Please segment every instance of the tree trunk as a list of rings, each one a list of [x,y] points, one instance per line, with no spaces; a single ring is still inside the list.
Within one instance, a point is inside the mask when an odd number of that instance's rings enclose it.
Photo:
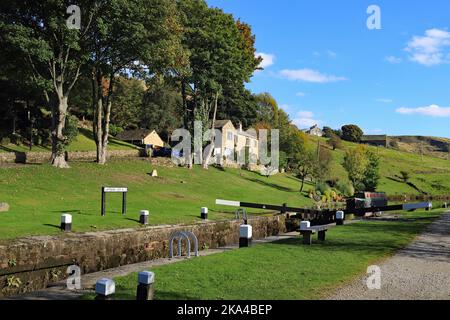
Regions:
[[[103,98],[102,75],[99,73],[97,73],[93,85],[94,92],[93,96],[94,118],[93,126],[94,130],[94,138],[96,145],[96,159],[97,163],[102,163],[104,156],[102,153],[103,151]]]
[[[303,192],[304,186],[304,182],[305,178],[303,177],[302,176],[301,185],[300,192]]]
[[[211,131],[211,147],[208,151],[206,157],[204,161],[203,166],[204,169],[208,169],[210,160],[212,156],[215,146],[215,124],[217,112],[218,104],[218,96],[219,94],[218,91],[215,95],[214,102],[214,110],[212,122]]]
[[[54,126],[52,134],[52,160],[51,162],[54,167],[61,168],[70,168],[65,159],[65,138],[63,130],[64,130],[67,110],[68,106],[68,97],[63,95],[59,97],[59,101],[57,110],[53,109],[54,111],[52,116],[54,121],[53,120]]]

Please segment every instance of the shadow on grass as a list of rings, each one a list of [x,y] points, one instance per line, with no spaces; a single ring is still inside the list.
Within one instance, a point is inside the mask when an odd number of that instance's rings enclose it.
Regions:
[[[262,185],[268,187],[276,189],[281,191],[295,193],[293,192],[298,192],[297,190],[293,190],[293,189],[278,185],[278,184],[273,183],[253,178],[243,177],[245,180]]]
[[[122,141],[118,140],[115,138],[110,136],[108,140],[108,143],[109,145],[118,146],[124,147],[129,149],[130,148],[138,149],[138,147],[134,146],[130,146],[130,145]],[[87,129],[83,128],[79,128],[79,133],[88,139],[95,141],[94,140],[93,132]]]
[[[61,229],[61,226],[53,224],[43,224],[44,226],[58,228],[56,229]]]
[[[140,220],[138,219],[128,218],[124,219],[127,220],[139,223],[140,225]]]

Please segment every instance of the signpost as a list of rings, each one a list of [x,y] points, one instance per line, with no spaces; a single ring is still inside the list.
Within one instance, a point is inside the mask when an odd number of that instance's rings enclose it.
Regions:
[[[106,215],[106,193],[122,193],[122,214],[124,215],[126,212],[126,195],[128,191],[128,188],[124,187],[102,187],[101,211],[101,215],[104,216]]]

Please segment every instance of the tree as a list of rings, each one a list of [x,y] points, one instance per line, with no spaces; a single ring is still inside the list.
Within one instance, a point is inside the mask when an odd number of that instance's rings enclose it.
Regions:
[[[352,183],[356,191],[376,191],[380,177],[379,168],[380,159],[377,155],[365,146],[359,146],[357,147],[346,151],[343,165],[348,174],[349,179]]]
[[[408,172],[404,171],[400,171],[400,175],[402,176],[400,176],[404,183],[408,183],[410,178],[410,176]]]
[[[142,111],[144,97],[146,92],[145,82],[139,79],[129,78],[121,76],[116,78],[116,84],[114,90],[114,99],[112,103],[112,108],[114,111],[111,115],[111,123],[124,129],[131,127],[139,127],[143,115],[146,115]]]
[[[302,152],[297,153],[291,161],[291,167],[294,173],[301,181],[300,192],[303,192],[305,180],[309,177],[312,176],[315,169],[317,160],[316,153],[311,150],[305,150]]]
[[[168,141],[173,131],[182,125],[182,99],[178,89],[164,82],[150,84],[150,88],[145,95],[142,105],[142,109],[140,113],[141,117],[140,126],[157,131],[163,140]]]
[[[367,164],[364,176],[364,180],[363,182],[365,186],[366,191],[370,191],[372,192],[376,191],[380,177],[379,171],[379,167],[380,159],[375,153],[368,149],[365,154],[367,159]]]
[[[68,109],[69,96],[81,73],[81,68],[88,58],[86,47],[87,36],[90,30],[93,16],[98,13],[96,4],[91,1],[80,0],[70,4],[77,4],[82,10],[82,14],[85,18],[81,22],[81,29],[69,29],[66,24],[66,12],[69,5],[66,1],[50,0],[35,1],[27,0],[3,0],[0,5],[1,18],[0,25],[0,33],[4,35],[5,42],[15,50],[22,62],[24,68],[28,69],[34,82],[41,87],[43,95],[46,100],[47,104],[51,106],[53,123],[52,140],[52,164],[56,167],[67,168],[68,166],[65,160],[65,148],[67,141],[64,131]]]
[[[328,141],[327,140],[327,144],[333,148],[333,152],[334,151],[337,149],[342,148],[342,141],[338,136],[333,133],[331,133],[331,134]]]
[[[278,105],[276,101],[270,93],[265,92],[255,95],[255,99],[256,99],[258,107],[257,111],[257,115],[258,121],[262,122],[266,122],[272,124],[275,128],[279,124],[278,117],[279,109]]]
[[[331,152],[326,148],[320,145],[318,153],[316,155],[316,159],[312,175],[317,184],[320,181],[324,181],[326,177],[329,173],[331,169],[331,165],[333,160],[333,156]],[[318,154],[318,159],[317,157]]]
[[[185,112],[184,121],[185,128],[191,128],[188,123],[195,119],[201,121],[204,128],[211,128],[211,140],[214,140],[214,128],[219,106],[219,100],[227,88],[239,86],[248,81],[260,62],[260,59],[255,58],[254,49],[251,45],[253,41],[249,40],[248,33],[249,27],[243,27],[242,23],[237,23],[231,15],[223,13],[219,8],[208,8],[204,1],[192,0],[178,2],[181,11],[185,14],[183,44],[189,55],[188,69],[180,74],[183,108]],[[207,169],[214,148],[209,148],[206,152],[202,166]]]
[[[366,148],[363,146],[358,146],[358,147],[347,150],[344,157],[344,161],[343,166],[347,172],[349,179],[354,187],[356,191],[364,191],[365,187],[364,182],[366,170],[368,162],[366,155]]]
[[[363,131],[356,125],[346,125],[342,127],[342,139],[347,141],[354,142],[360,142],[363,135]]]
[[[178,12],[175,1],[170,0],[110,0],[101,2],[102,15],[93,23],[94,27],[89,36],[91,41],[89,66],[92,76],[94,120],[94,137],[97,147],[97,162],[105,165],[109,133],[109,129],[114,92],[114,87],[120,73],[132,73],[137,76],[144,77],[166,72],[174,65],[181,47],[180,36],[182,29],[178,21]]]

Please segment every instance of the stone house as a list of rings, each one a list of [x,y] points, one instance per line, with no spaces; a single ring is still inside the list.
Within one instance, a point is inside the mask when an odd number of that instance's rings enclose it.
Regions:
[[[314,125],[309,129],[305,130],[305,134],[306,133],[310,135],[320,137],[324,136],[324,132],[317,126],[319,125]]]
[[[216,155],[220,155],[222,161],[225,156],[228,159],[233,160],[233,155],[241,155],[248,151],[248,159],[251,159],[251,162],[256,163],[258,159],[259,147],[259,141],[255,130],[251,129],[244,131],[240,123],[237,129],[230,120],[217,120],[215,123],[215,129],[220,130],[222,134],[221,136],[221,140],[216,146],[214,153]]]

